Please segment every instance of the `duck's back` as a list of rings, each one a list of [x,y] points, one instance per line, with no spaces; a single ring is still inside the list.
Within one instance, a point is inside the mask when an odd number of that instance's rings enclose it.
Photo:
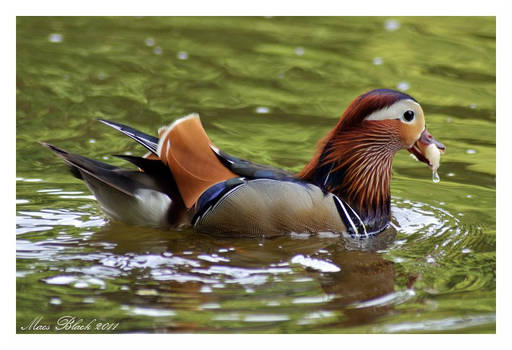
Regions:
[[[287,181],[279,181],[271,179],[255,179],[253,180],[240,180],[236,185],[226,189],[223,184],[219,184],[219,190],[205,193],[199,202],[207,202],[197,209],[199,210],[193,226],[199,231],[215,234],[261,236],[269,237],[291,232],[304,233],[329,231],[330,232],[345,232],[346,228],[341,218],[335,203],[335,197],[330,193],[325,193],[318,187],[310,184]]]

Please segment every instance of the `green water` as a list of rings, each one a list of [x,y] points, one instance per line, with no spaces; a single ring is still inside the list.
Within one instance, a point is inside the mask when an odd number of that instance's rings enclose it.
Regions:
[[[406,332],[495,333],[496,292],[495,155],[495,19],[482,17],[402,18],[365,17],[175,18],[22,18],[17,18],[17,148],[16,155],[17,227],[17,332],[104,332],[385,333]],[[393,226],[364,248],[328,235],[314,236],[294,235],[271,239],[222,239],[186,231],[161,231],[125,226],[107,221],[83,183],[68,174],[63,162],[35,142],[45,141],[74,152],[117,165],[128,165],[110,154],[141,154],[146,152],[128,138],[95,121],[100,117],[125,123],[151,134],[160,126],[192,112],[198,112],[211,139],[224,152],[298,172],[312,155],[316,141],[330,129],[353,98],[372,88],[402,88],[422,104],[430,132],[448,147],[439,171],[441,182],[434,185],[429,169],[400,151],[394,160],[392,187]],[[109,330],[55,330],[58,318],[68,315],[89,324],[108,323]],[[38,325],[50,325],[51,330],[26,329],[36,317],[42,317]]]

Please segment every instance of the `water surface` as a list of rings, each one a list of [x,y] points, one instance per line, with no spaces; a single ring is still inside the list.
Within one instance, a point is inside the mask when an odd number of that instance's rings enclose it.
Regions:
[[[22,18],[17,18],[17,150],[16,154],[17,332],[41,315],[43,323],[55,324],[57,319],[67,314],[88,321],[97,319],[116,326],[106,332],[382,333],[495,332],[496,293],[495,148],[495,18],[360,17],[162,18]],[[233,239],[213,237],[188,231],[164,231],[125,226],[104,218],[95,199],[81,182],[69,175],[63,162],[35,142],[42,141],[116,165],[128,166],[111,154],[142,154],[144,150],[127,138],[97,122],[97,118],[112,119],[154,134],[158,127],[192,112],[199,112],[206,130],[217,146],[234,155],[294,171],[300,170],[313,154],[315,142],[327,132],[353,98],[367,90],[380,87],[400,89],[414,96],[423,106],[429,130],[449,148],[438,171],[442,182],[434,184],[429,169],[400,151],[393,163],[391,228],[370,242],[347,242],[332,234],[310,236],[298,234],[272,239]]]

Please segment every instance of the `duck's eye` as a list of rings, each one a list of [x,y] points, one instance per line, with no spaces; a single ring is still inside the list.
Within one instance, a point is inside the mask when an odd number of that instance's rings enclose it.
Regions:
[[[403,116],[405,120],[409,122],[413,120],[414,119],[414,115],[415,115],[413,111],[409,110],[405,111],[407,112],[404,112]]]

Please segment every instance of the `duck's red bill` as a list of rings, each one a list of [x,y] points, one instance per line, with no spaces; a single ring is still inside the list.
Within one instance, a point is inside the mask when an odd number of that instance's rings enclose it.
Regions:
[[[432,162],[428,160],[427,149],[432,143],[438,149],[441,154],[445,154],[446,148],[442,143],[438,141],[430,134],[426,128],[421,134],[419,139],[409,148],[407,150],[412,154],[420,161],[426,163],[430,167],[432,166]]]

